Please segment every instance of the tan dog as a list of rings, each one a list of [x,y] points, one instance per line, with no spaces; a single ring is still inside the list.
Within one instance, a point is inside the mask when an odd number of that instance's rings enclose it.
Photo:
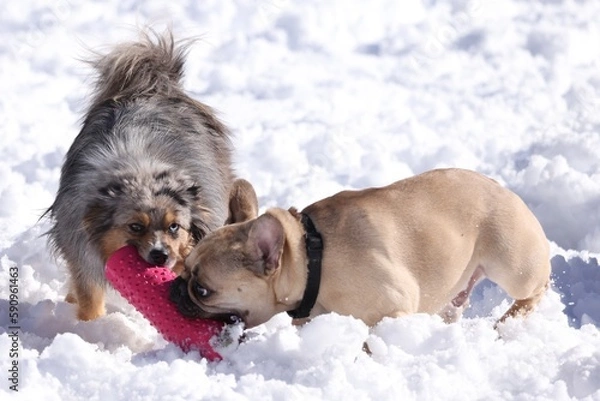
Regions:
[[[374,325],[384,317],[396,317],[419,312],[441,314],[446,321],[453,321],[460,315],[475,284],[486,276],[516,300],[500,321],[510,316],[525,315],[540,301],[549,283],[549,246],[541,225],[520,198],[491,179],[474,172],[458,169],[435,170],[380,188],[342,192],[309,206],[300,214],[294,210],[271,209],[261,216],[247,222],[223,227],[211,233],[196,246],[186,260],[183,275],[191,301],[210,315],[236,314],[243,319],[248,328],[265,322],[277,313],[298,310],[307,292],[308,262],[305,240],[306,230],[302,215],[309,216],[322,238],[324,246],[319,291],[308,318],[331,311],[361,319],[368,325]]]

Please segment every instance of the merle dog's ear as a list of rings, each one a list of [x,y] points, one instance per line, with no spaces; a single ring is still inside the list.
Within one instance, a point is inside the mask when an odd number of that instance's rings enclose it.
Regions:
[[[116,204],[113,202],[103,201],[99,199],[87,206],[84,213],[83,224],[87,233],[90,237],[93,243],[98,243],[103,235],[113,226],[113,217],[116,210]]]
[[[206,236],[210,232],[210,228],[205,221],[206,217],[205,214],[210,211],[201,206],[200,197],[202,187],[194,182],[187,181],[184,188],[186,188],[183,192],[185,199],[191,207],[192,218],[191,218],[190,231],[195,242],[197,242]]]
[[[208,226],[201,219],[197,218],[193,218],[192,221],[190,229],[193,238],[195,242],[197,242],[204,238],[209,232],[210,230]]]
[[[248,241],[253,259],[258,262],[258,273],[265,274],[270,274],[279,267],[285,238],[282,224],[274,217],[268,214],[265,214],[250,222],[251,226],[248,235]]]
[[[94,243],[99,242],[100,238],[113,226],[113,218],[118,206],[118,199],[124,192],[124,188],[121,182],[117,181],[113,181],[98,189],[98,191],[93,201],[88,204],[84,213],[83,222],[86,232],[90,237]]]

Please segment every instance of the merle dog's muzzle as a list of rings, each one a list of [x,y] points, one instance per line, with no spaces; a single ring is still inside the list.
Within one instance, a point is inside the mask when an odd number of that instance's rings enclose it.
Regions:
[[[164,249],[160,248],[155,248],[150,251],[148,256],[149,262],[158,266],[160,266],[164,265],[167,261],[169,257],[169,256],[168,252]]]

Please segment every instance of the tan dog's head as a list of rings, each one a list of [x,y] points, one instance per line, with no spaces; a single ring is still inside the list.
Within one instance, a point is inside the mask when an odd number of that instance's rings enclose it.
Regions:
[[[182,276],[187,282],[187,287],[190,299],[201,309],[207,313],[216,315],[235,314],[245,322],[247,328],[263,323],[280,311],[276,309],[277,302],[273,284],[280,269],[285,238],[283,227],[276,218],[267,213],[258,218],[244,223],[225,226],[211,233],[195,247],[185,261],[185,270]]]

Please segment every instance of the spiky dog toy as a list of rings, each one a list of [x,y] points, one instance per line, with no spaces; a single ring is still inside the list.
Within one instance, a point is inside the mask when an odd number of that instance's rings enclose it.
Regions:
[[[224,326],[223,322],[205,319],[189,319],[180,314],[175,304],[169,300],[170,285],[176,277],[175,273],[166,267],[152,266],[140,257],[136,249],[131,246],[126,246],[115,252],[108,260],[106,264],[106,277],[115,289],[145,317],[162,335],[165,339],[176,344],[184,351],[198,350],[202,356],[212,361],[221,360],[221,355],[214,350],[210,344],[211,338],[220,333]]]

